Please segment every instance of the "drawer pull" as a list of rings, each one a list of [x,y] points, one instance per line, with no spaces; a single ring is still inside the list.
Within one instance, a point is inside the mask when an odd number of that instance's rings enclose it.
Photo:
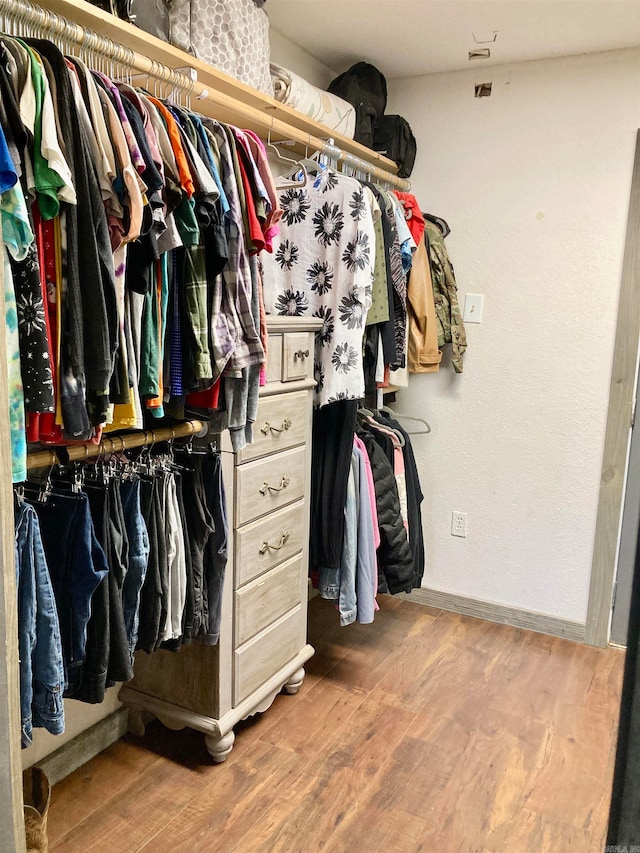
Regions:
[[[263,555],[269,550],[281,550],[290,538],[290,534],[287,530],[283,531],[279,541],[276,545],[272,544],[267,541],[263,541],[259,549],[259,553]]]
[[[290,418],[286,417],[282,423],[280,427],[273,426],[267,421],[265,421],[264,425],[261,429],[261,432],[266,436],[270,432],[281,433],[290,429],[292,422]]]
[[[303,359],[308,357],[309,355],[309,349],[304,350],[300,349],[294,353],[294,361],[298,359],[302,360]]]
[[[290,482],[290,478],[286,475],[283,475],[279,486],[271,486],[265,481],[259,491],[263,496],[270,492],[280,492],[288,486]]]

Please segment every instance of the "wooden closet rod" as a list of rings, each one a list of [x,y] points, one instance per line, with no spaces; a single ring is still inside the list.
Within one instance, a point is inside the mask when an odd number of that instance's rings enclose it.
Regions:
[[[310,149],[327,154],[330,158],[367,172],[374,181],[379,181],[404,191],[410,190],[410,182],[398,177],[392,170],[397,168],[395,163],[355,142],[347,139],[269,98],[235,81],[180,50],[80,0],[43,0],[40,5],[27,0],[0,0],[0,15],[20,27],[27,26],[40,36],[50,38],[70,51],[80,49],[184,92],[198,99],[197,111],[211,118],[252,130],[265,139],[270,136],[272,141],[292,140],[295,150],[304,153]],[[135,43],[155,58],[142,54],[127,46],[125,42]],[[317,134],[328,132],[342,144],[335,145]],[[193,69],[204,82],[190,78],[181,68]],[[86,22],[110,33],[113,38],[98,34]],[[77,23],[61,12],[69,14],[82,21]],[[282,120],[278,115],[283,115],[291,121]],[[314,128],[313,134],[304,127]],[[165,64],[168,59],[175,67]]]
[[[209,425],[197,419],[178,424],[174,427],[140,431],[136,433],[111,437],[106,435],[99,444],[64,445],[63,449],[67,452],[69,461],[80,461],[103,454],[122,451],[136,447],[146,446],[174,439],[187,437],[202,433]],[[45,450],[27,454],[27,470],[59,464],[60,460],[55,450]]]

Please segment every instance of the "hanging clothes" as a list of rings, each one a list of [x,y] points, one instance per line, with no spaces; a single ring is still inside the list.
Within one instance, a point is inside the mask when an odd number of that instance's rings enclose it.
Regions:
[[[267,288],[265,303],[268,312],[284,316],[313,316],[323,320],[323,327],[316,335],[315,362],[315,405],[322,406],[340,400],[354,400],[364,396],[364,378],[362,364],[362,337],[371,300],[371,286],[375,249],[375,234],[372,212],[363,188],[357,181],[327,169],[301,189],[286,189],[280,196],[280,205],[284,211],[278,240],[274,242],[274,254],[263,258]]]
[[[386,411],[374,412],[374,418],[382,424],[387,426],[402,436],[404,440],[402,450],[404,461],[405,481],[407,504],[408,536],[414,570],[413,587],[419,589],[424,573],[425,564],[424,541],[424,535],[420,508],[424,498],[422,491],[416,462],[412,444],[409,433],[404,429],[399,421]]]
[[[356,424],[357,402],[343,400],[322,407],[314,412],[313,429],[311,483],[310,538],[310,565],[320,574],[319,588],[328,598],[336,598],[340,588],[335,579],[340,569],[344,531],[344,514],[353,441]]]
[[[356,433],[352,440],[351,458],[341,468],[342,475],[346,472],[346,496],[344,501],[340,563],[336,568],[322,567],[315,577],[318,589],[323,598],[335,601],[341,625],[346,626],[356,621],[366,624],[373,622],[377,606],[376,593],[391,593],[408,592],[420,586],[424,570],[424,541],[419,509],[423,498],[409,435],[388,411],[359,410]],[[332,407],[324,407],[319,413],[330,411]]]
[[[33,238],[22,193],[20,189],[12,185],[0,194],[0,211],[3,245],[5,322],[6,326],[6,356],[8,376],[9,420],[12,455],[12,482],[19,482],[26,479],[26,444],[24,398],[20,353],[20,342],[17,307],[10,256],[16,261],[24,260]]]
[[[467,346],[466,334],[458,301],[456,280],[451,262],[444,241],[450,230],[448,225],[443,219],[426,214],[425,233],[427,239],[433,286],[435,306],[438,323],[438,344],[441,349],[447,343],[451,344],[453,368],[456,373],[463,373],[463,356]]]
[[[51,578],[60,621],[62,650],[65,669],[65,695],[71,697],[77,693],[82,683],[87,643],[87,628],[91,614],[92,598],[108,571],[106,556],[96,536],[87,494],[51,494],[45,501],[35,500],[33,505],[39,520],[44,551]]]
[[[16,569],[18,590],[21,679],[22,741],[29,745],[33,726],[44,727],[56,735],[64,730],[63,696],[91,704],[103,702],[107,688],[132,678],[135,649],[149,652],[161,648],[176,652],[184,645],[197,640],[211,646],[218,642],[229,538],[220,456],[212,450],[193,452],[180,452],[182,465],[176,466],[171,452],[152,457],[146,450],[137,461],[110,460],[60,466],[43,481],[28,481],[16,505]]]
[[[380,543],[377,512],[375,501],[375,487],[369,458],[364,445],[358,437],[354,436],[354,456],[357,461],[357,469],[353,472],[356,479],[356,490],[358,511],[357,518],[357,530],[358,536],[356,574],[356,599],[357,609],[356,618],[359,623],[366,624],[373,622],[377,606],[376,597],[378,584],[376,551]]]
[[[52,584],[44,553],[38,518],[33,507],[21,500],[16,510],[15,527],[19,651],[20,665],[21,739],[23,749],[31,744],[33,727],[42,727],[54,735],[64,732],[64,708],[62,697],[65,686],[65,679],[60,628]]]
[[[266,342],[261,276],[255,254],[271,247],[282,214],[262,142],[254,135],[202,117],[176,104],[163,102],[90,68],[78,59],[66,59],[55,46],[43,39],[0,38],[0,123],[11,180],[26,209],[25,222],[36,236],[25,240],[26,257],[10,257],[12,274],[5,277],[7,288],[15,287],[19,307],[19,364],[30,440],[56,444],[80,440],[98,441],[103,429],[142,428],[145,418],[184,417],[185,406],[216,414],[219,428],[231,427],[234,447],[240,451],[251,438]],[[24,458],[23,430],[15,427],[16,457]],[[7,291],[8,310],[12,310],[12,292]],[[24,465],[15,472],[24,478]]]
[[[357,433],[363,442],[370,458],[375,487],[379,529],[381,542],[378,551],[379,584],[378,591],[394,594],[401,592],[410,592],[413,587],[414,572],[412,557],[406,532],[400,512],[400,501],[396,482],[391,464],[371,433],[365,429],[359,428]]]

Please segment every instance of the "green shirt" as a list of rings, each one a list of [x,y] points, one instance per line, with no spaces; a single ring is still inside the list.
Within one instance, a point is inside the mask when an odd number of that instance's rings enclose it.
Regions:
[[[43,70],[34,51],[22,41],[18,40],[21,45],[28,51],[31,63],[31,77],[35,93],[36,105],[33,152],[33,164],[36,192],[41,215],[44,220],[49,220],[54,218],[59,214],[60,206],[58,195],[59,190],[64,186],[64,182],[58,173],[49,167],[47,160],[42,156],[42,110],[46,83]]]
[[[425,230],[428,240],[429,257],[432,276],[434,298],[438,327],[438,344],[441,349],[447,343],[452,343],[452,360],[455,373],[463,373],[463,355],[467,347],[466,334],[458,302],[457,288],[453,268],[445,245],[443,233],[438,226],[428,220],[425,224]]]

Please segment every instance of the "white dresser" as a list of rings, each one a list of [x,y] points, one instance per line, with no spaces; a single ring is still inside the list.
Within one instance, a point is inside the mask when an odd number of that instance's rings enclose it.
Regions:
[[[281,690],[296,693],[304,677],[304,664],[314,653],[306,638],[309,519],[314,333],[322,321],[275,317],[268,320],[269,340],[267,383],[261,390],[253,444],[235,455],[225,437],[222,448],[231,542],[224,586],[220,643],[214,648],[195,643],[176,653],[160,650],[151,655],[137,653],[134,680],[123,687],[119,697],[129,707],[131,730],[142,732],[147,721],[155,716],[171,729],[190,727],[205,733],[207,748],[215,761],[223,762],[234,744],[233,726],[240,720],[267,709]]]

